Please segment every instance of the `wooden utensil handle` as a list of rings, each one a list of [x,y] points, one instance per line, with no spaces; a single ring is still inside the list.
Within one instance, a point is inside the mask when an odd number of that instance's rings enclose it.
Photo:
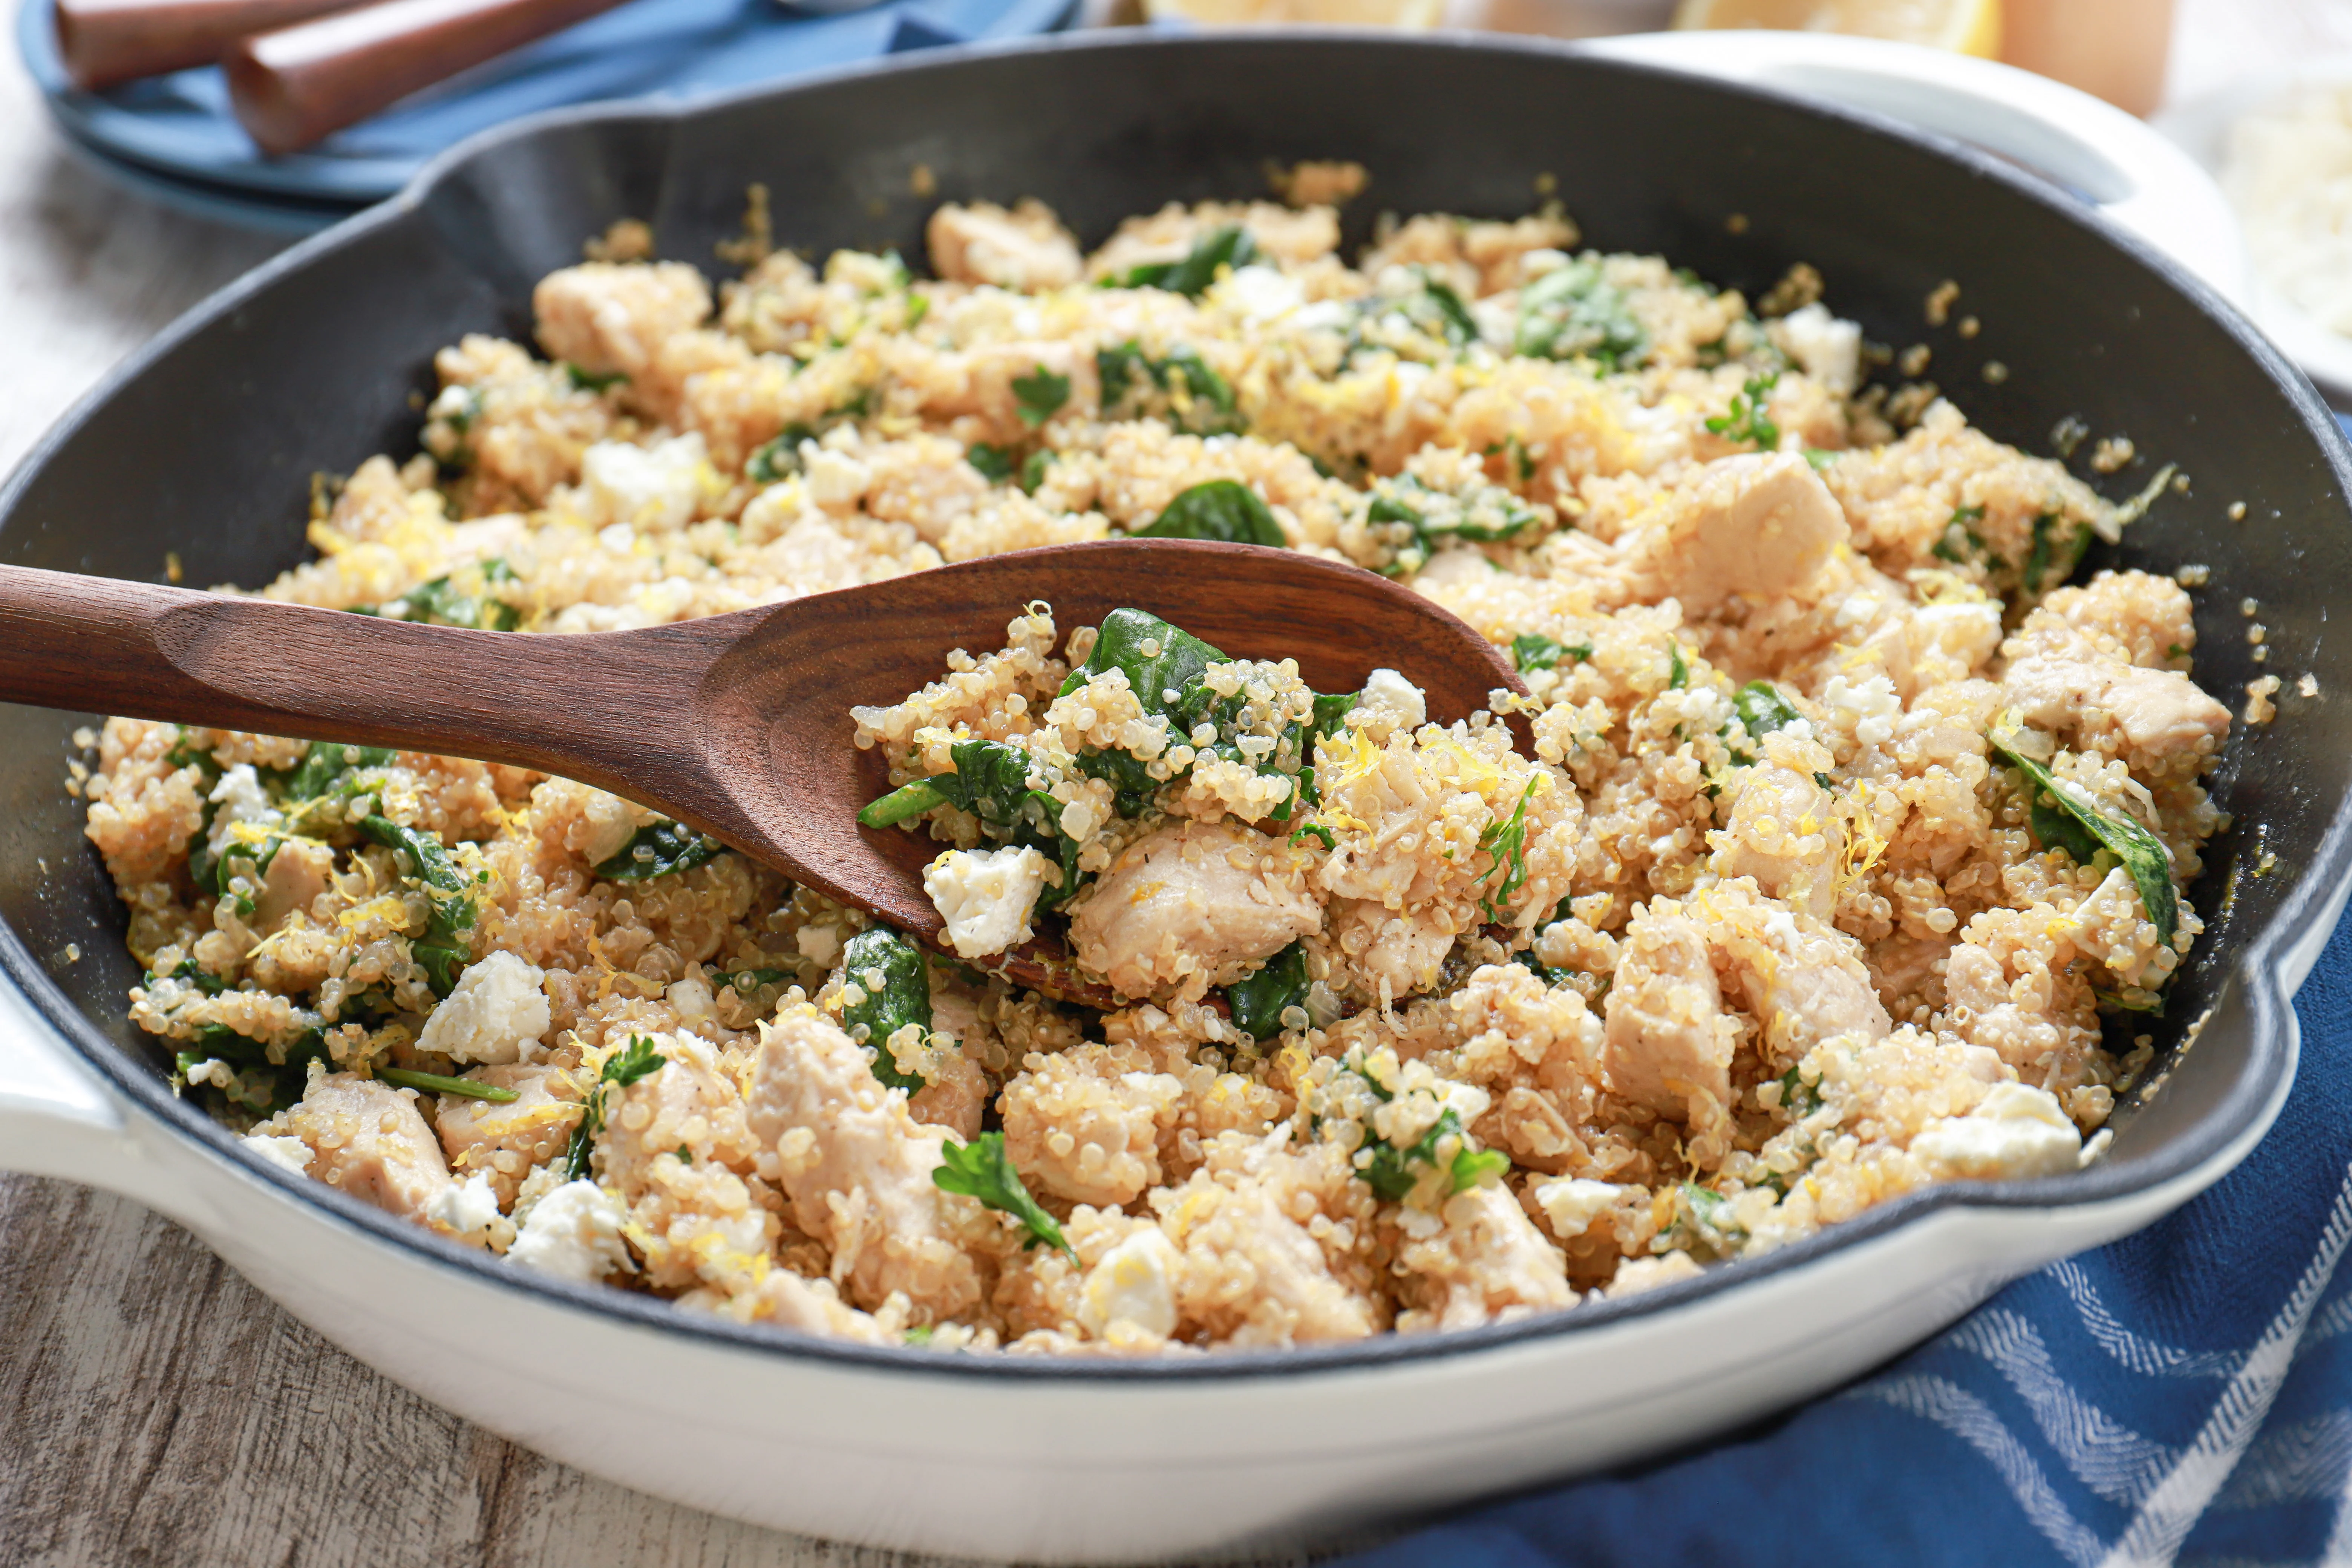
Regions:
[[[60,58],[70,79],[84,91],[99,91],[131,79],[216,63],[226,47],[242,37],[284,27],[331,11],[349,8],[357,0],[56,0],[55,28]]]
[[[673,694],[691,688],[707,658],[695,638],[644,633],[542,637],[415,626],[343,612],[12,566],[0,566],[0,700],[348,743],[395,747],[537,768],[611,788],[622,762],[659,776],[666,751],[689,750]]]
[[[423,88],[608,9],[621,0],[381,0],[377,3],[236,42],[222,58],[235,114],[260,147],[276,155],[299,150]]]

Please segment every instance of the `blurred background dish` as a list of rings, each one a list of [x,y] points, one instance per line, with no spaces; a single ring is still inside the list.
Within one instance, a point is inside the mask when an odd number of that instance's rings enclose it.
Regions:
[[[2352,407],[2352,55],[2336,55],[2291,70],[2267,73],[2182,103],[2152,121],[2221,184],[2242,226],[2252,271],[2247,300],[2250,312],[2338,408]]]
[[[478,131],[539,110],[604,99],[690,97],[940,45],[1031,36],[1063,26],[1076,0],[887,0],[865,11],[829,16],[781,6],[772,0],[635,0],[418,94],[303,153],[275,159],[262,155],[231,113],[226,84],[217,68],[188,69],[92,94],[74,88],[58,54],[51,0],[24,0],[16,26],[19,49],[54,121],[77,148],[111,174],[184,208],[283,233],[318,228],[393,195],[431,157]]]

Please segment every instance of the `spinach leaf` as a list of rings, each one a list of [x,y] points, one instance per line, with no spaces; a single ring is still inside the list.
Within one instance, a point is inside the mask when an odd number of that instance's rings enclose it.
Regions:
[[[362,769],[385,766],[396,755],[393,749],[312,742],[299,764],[284,777],[281,798],[289,805],[315,800],[329,795],[344,776]]]
[[[1198,299],[1215,280],[1222,268],[1238,269],[1264,259],[1262,253],[1246,229],[1235,224],[1219,227],[1197,241],[1188,255],[1180,260],[1143,264],[1131,268],[1115,285],[1129,288],[1154,288]]]
[[[591,1155],[595,1140],[605,1125],[611,1089],[629,1087],[666,1065],[667,1058],[655,1050],[651,1038],[633,1035],[625,1047],[606,1060],[583,1103],[582,1116],[572,1131],[565,1158],[566,1180],[586,1180],[591,1173]]]
[[[1988,737],[1992,748],[2027,780],[2030,822],[2036,837],[2046,847],[2062,849],[2079,864],[2089,864],[2099,847],[2110,851],[2131,877],[2159,941],[2169,945],[2178,927],[2178,895],[2171,878],[2171,862],[2160,838],[2134,819],[2100,809],[2081,797],[2077,786],[2059,784],[2045,766],[2011,749],[1996,737]]]
[[[463,1078],[393,1068],[382,1068],[375,1073],[378,1079],[395,1087],[415,1089],[422,1091],[456,1096],[497,1103],[512,1102],[520,1097],[518,1091]]]
[[[1740,688],[1732,700],[1735,713],[1750,738],[1759,740],[1766,735],[1800,721],[1803,716],[1768,681],[1755,680]]]
[[[1023,462],[1018,478],[1019,488],[1025,493],[1034,494],[1045,479],[1047,470],[1057,456],[1051,448],[1041,448],[1031,453]]]
[[[1539,278],[1521,290],[1514,342],[1516,353],[1558,360],[1590,358],[1606,373],[1628,367],[1647,352],[1647,334],[1632,313],[1623,292],[1602,279],[1599,258],[1584,257]]]
[[[1670,644],[1669,689],[1681,689],[1686,688],[1688,681],[1688,668],[1678,641]]]
[[[1514,666],[1523,673],[1557,668],[1564,659],[1571,664],[1591,660],[1594,651],[1592,645],[1565,645],[1552,638],[1536,634],[1519,634],[1513,638],[1511,651]]]
[[[1116,668],[1123,672],[1146,713],[1175,717],[1186,705],[1186,692],[1199,692],[1202,678],[1209,665],[1229,661],[1223,652],[1163,620],[1140,610],[1121,607],[1104,618],[1088,659],[1066,679],[1060,694],[1073,692],[1092,678]]]
[[[923,1076],[900,1071],[888,1047],[893,1036],[911,1024],[929,1037],[932,1016],[927,963],[917,944],[894,931],[874,926],[851,938],[845,950],[844,977],[862,994],[859,1000],[844,1007],[844,1024],[852,1039],[875,1048],[872,1070],[878,1082],[914,1094],[928,1086]]]
[[[2090,531],[2054,513],[2037,514],[2032,525],[2032,541],[2021,584],[2025,594],[2038,595],[2069,578],[2089,545]]]
[[[775,437],[754,449],[745,463],[744,475],[753,484],[771,485],[803,471],[804,464],[800,449],[801,442],[816,438],[816,432],[808,425],[797,422],[788,426]]]
[[[2009,563],[1991,550],[1975,524],[1982,521],[1987,509],[1981,503],[1956,508],[1930,552],[1937,557],[1958,565],[1967,565],[1979,559],[1990,570],[2006,571]]]
[[[1071,379],[1066,375],[1050,373],[1042,365],[1037,365],[1029,375],[1014,378],[1010,384],[1015,395],[1018,416],[1024,426],[1033,429],[1044,424],[1067,402],[1071,389]]]
[[[615,385],[626,384],[631,378],[625,372],[591,373],[572,362],[565,361],[562,366],[571,385],[574,390],[583,390],[600,394]]]
[[[1742,394],[1735,395],[1725,416],[1708,417],[1704,422],[1706,429],[1735,442],[1752,441],[1759,451],[1776,451],[1780,438],[1780,427],[1765,412],[1766,400],[1779,379],[1779,371],[1746,379]]]
[[[1265,502],[1250,488],[1234,479],[1215,479],[1194,485],[1176,496],[1150,525],[1136,531],[1135,537],[1169,538],[1218,541],[1280,548],[1286,542],[1282,530]]]
[[[1166,395],[1166,420],[1179,432],[1201,435],[1226,433],[1241,429],[1237,400],[1230,384],[1191,346],[1178,343],[1158,361],[1148,356],[1135,341],[1097,351],[1096,363],[1099,384],[1099,405],[1105,419],[1160,411],[1152,393]]]
[[[967,463],[992,483],[1003,483],[1012,479],[1016,471],[1016,465],[1011,450],[1006,447],[985,443],[976,443],[966,451]]]
[[[708,862],[726,849],[722,841],[675,822],[666,821],[638,828],[620,851],[593,868],[593,875],[604,879],[625,882],[642,881],[688,870]]]
[[[1419,1184],[1420,1170],[1436,1164],[1438,1142],[1449,1134],[1463,1140],[1450,1166],[1451,1192],[1457,1194],[1477,1184],[1486,1173],[1508,1172],[1511,1159],[1500,1151],[1472,1149],[1455,1111],[1448,1108],[1415,1144],[1402,1150],[1368,1131],[1364,1146],[1373,1151],[1369,1164],[1356,1171],[1383,1199],[1401,1201]]]
[[[1781,1089],[1780,1105],[1791,1121],[1802,1121],[1820,1109],[1823,1101],[1816,1085],[1806,1081],[1797,1067],[1791,1067],[1779,1079]]]
[[[362,817],[357,825],[366,837],[407,858],[402,875],[426,889],[431,910],[425,933],[411,940],[412,957],[425,972],[436,995],[448,996],[471,956],[470,941],[464,933],[473,928],[478,913],[469,883],[435,835],[403,826],[376,814]]]
[[[521,623],[520,611],[488,592],[493,585],[516,582],[516,575],[503,559],[492,558],[468,568],[428,581],[397,598],[359,612],[408,623],[507,632],[516,631]],[[473,578],[478,573],[479,590],[471,593],[457,585],[460,581]]]
[[[150,985],[164,978],[174,979],[194,986],[203,994],[209,996],[221,994],[230,987],[226,982],[198,965],[193,958],[183,959],[168,975],[150,974],[147,978]]]
[[[860,825],[877,828],[894,826],[944,804],[972,813],[1013,845],[1036,848],[1059,867],[1060,881],[1041,893],[1041,907],[1058,907],[1076,893],[1081,880],[1077,867],[1079,846],[1059,830],[1062,804],[1047,791],[1031,786],[1028,781],[1033,763],[1026,752],[1001,742],[971,738],[950,748],[954,772],[912,782],[871,803],[857,815]]]
[[[1076,1255],[1065,1237],[1056,1221],[1030,1196],[1016,1168],[1005,1154],[1002,1131],[980,1133],[969,1145],[947,1139],[942,1147],[942,1163],[933,1172],[933,1182],[940,1189],[973,1197],[988,1207],[1014,1215],[1031,1233],[1024,1247],[1045,1244],[1056,1247],[1076,1262]]]
[[[1436,490],[1410,475],[1376,481],[1367,517],[1372,523],[1404,523],[1412,530],[1412,540],[1423,564],[1446,540],[1494,542],[1512,539],[1538,520],[1540,515],[1505,487],[1480,484],[1465,496]]]
[[[1303,1007],[1310,985],[1303,943],[1295,942],[1265,962],[1258,971],[1223,989],[1234,1025],[1261,1041],[1283,1032],[1282,1014],[1292,1007]]]
[[[1482,883],[1500,878],[1500,882],[1491,894],[1482,897],[1481,907],[1489,922],[1499,919],[1502,909],[1528,879],[1525,853],[1528,808],[1541,775],[1530,779],[1509,818],[1490,825],[1481,833],[1477,847],[1492,857],[1492,864]]]

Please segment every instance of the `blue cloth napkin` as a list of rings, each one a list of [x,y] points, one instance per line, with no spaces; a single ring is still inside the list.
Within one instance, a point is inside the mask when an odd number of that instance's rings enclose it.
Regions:
[[[2134,1236],[2018,1280],[1950,1331],[1874,1374],[1768,1426],[1702,1451],[1493,1506],[1348,1560],[1350,1568],[1553,1568],[1557,1565],[1985,1564],[2352,1564],[2352,1267],[2340,1268],[2352,1227],[2352,917],[2347,917],[2295,1000],[2303,1041],[2296,1079],[2275,1127],[2237,1170],[2169,1217]]]

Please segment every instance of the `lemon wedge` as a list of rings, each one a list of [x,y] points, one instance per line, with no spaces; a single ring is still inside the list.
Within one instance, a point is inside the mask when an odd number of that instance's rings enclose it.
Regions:
[[[1678,29],[1757,28],[1818,31],[1885,38],[1940,47],[1980,58],[1997,58],[2001,43],[2000,0],[1682,0],[1673,24]]]

